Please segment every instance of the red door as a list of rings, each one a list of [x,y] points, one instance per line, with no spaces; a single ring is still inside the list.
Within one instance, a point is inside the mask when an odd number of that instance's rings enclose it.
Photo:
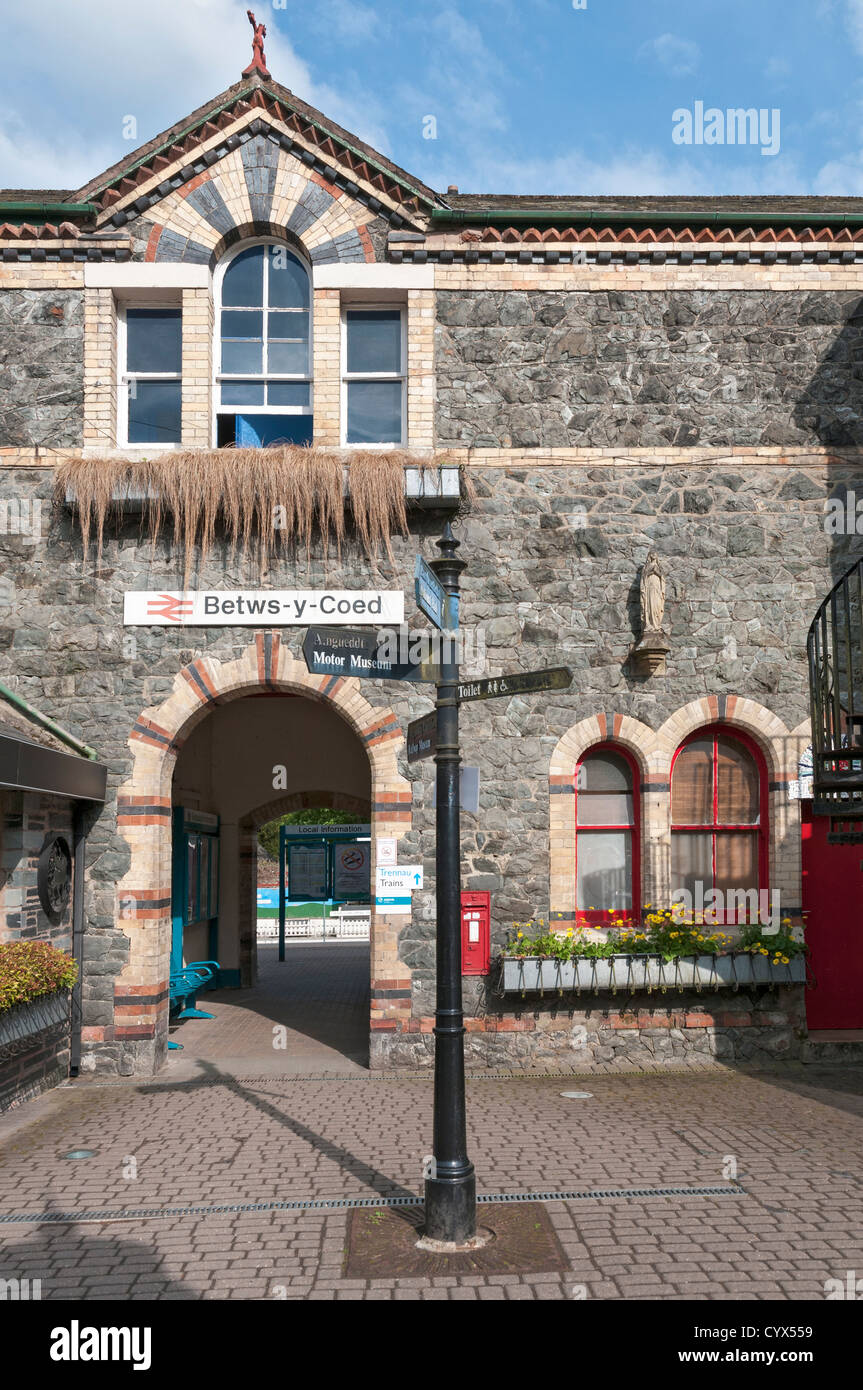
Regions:
[[[812,816],[811,801],[804,801],[802,833],[803,909],[808,912],[806,938],[810,950],[810,970],[817,984],[806,992],[807,1023],[810,1030],[862,1029],[863,1023],[863,845],[827,844],[830,816]]]

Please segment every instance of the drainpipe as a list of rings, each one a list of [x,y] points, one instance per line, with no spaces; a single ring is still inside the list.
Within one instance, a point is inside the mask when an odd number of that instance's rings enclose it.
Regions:
[[[98,753],[90,747],[70,734],[49,717],[42,714],[21,697],[0,682],[0,695],[30,720],[50,732],[57,738],[82,756],[91,760],[98,760]]]
[[[81,1057],[83,962],[84,902],[86,841],[85,820],[85,805],[76,801],[73,808],[73,867],[72,928],[72,954],[78,966],[77,980],[71,991],[70,1076],[78,1077]]]

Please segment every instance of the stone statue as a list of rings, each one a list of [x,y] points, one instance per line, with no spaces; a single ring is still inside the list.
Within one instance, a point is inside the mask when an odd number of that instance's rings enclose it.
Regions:
[[[257,72],[268,79],[270,75],[267,68],[264,50],[264,42],[267,32],[266,25],[257,23],[255,15],[251,10],[247,10],[247,16],[253,29],[253,56],[251,64],[242,72],[245,77]]]
[[[642,635],[663,632],[663,624],[666,596],[665,580],[660,567],[656,553],[651,551],[643,568],[640,585],[640,596]]]
[[[642,571],[640,581],[640,601],[641,635],[632,652],[635,671],[640,675],[649,676],[665,674],[667,657],[671,647],[664,624],[666,596],[666,585],[656,552],[650,551]]]

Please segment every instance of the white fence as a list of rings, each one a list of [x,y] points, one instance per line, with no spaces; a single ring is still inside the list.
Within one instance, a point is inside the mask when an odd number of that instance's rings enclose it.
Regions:
[[[368,940],[370,936],[370,908],[340,908],[333,911],[328,918],[298,918],[286,920],[285,931],[286,939],[326,940]],[[279,919],[259,918],[257,925],[257,938],[259,942],[277,941],[279,936]]]

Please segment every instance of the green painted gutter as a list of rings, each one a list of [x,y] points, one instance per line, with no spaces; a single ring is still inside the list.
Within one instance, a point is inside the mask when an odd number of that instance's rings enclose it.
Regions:
[[[433,221],[443,221],[458,224],[524,224],[533,225],[539,222],[595,223],[605,225],[661,225],[668,223],[707,225],[775,225],[804,227],[813,225],[863,227],[863,212],[846,214],[797,213],[719,212],[706,213],[665,210],[621,212],[603,212],[599,210],[509,209],[476,210],[432,208],[430,216]]]
[[[100,210],[97,204],[89,202],[81,203],[57,203],[11,202],[0,200],[0,216],[31,216],[47,220],[52,217],[61,215],[77,217],[95,216]]]
[[[6,700],[15,708],[33,722],[45,729],[81,755],[89,759],[98,761],[99,754],[87,745],[70,734],[50,718],[42,714],[21,697],[0,682],[0,696]]]

